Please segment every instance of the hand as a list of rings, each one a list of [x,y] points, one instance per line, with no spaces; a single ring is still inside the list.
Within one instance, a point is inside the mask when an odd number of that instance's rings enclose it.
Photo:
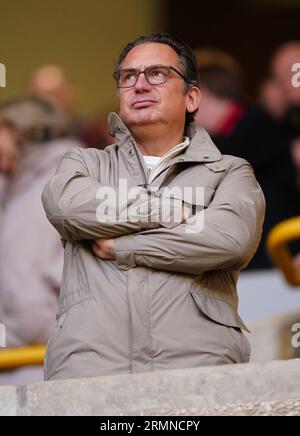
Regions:
[[[100,239],[93,242],[92,249],[93,253],[98,257],[104,260],[114,260],[115,258],[113,251],[113,239]]]
[[[99,239],[94,241],[92,245],[92,250],[95,255],[96,256],[104,260],[114,260],[115,258],[113,250],[113,246],[114,242],[113,239]],[[183,206],[182,215],[182,222],[184,222],[189,218],[190,214],[190,210],[187,206]]]
[[[182,209],[182,221],[183,223],[187,221],[189,219],[191,212],[190,208],[184,205]]]

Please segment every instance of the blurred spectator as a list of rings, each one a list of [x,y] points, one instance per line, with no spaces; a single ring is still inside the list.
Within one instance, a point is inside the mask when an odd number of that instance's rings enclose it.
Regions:
[[[300,67],[300,41],[293,41],[285,43],[279,47],[271,57],[270,65],[269,78],[263,82],[260,92],[260,98],[262,103],[269,113],[281,123],[281,127],[285,129],[286,137],[292,140],[300,135],[300,77],[293,79]],[[298,63],[298,69],[294,71],[293,66]]]
[[[273,79],[276,83],[278,92],[280,92],[284,99],[284,110],[280,117],[279,121],[287,142],[290,144],[293,161],[297,169],[297,174],[298,186],[300,190],[300,102],[300,79],[294,83],[293,78],[297,71],[293,70],[293,64],[300,64],[300,41],[293,41],[285,43],[278,48],[272,57],[270,65],[270,68]]]
[[[295,169],[292,162],[290,151],[285,135],[280,126],[263,108],[253,107],[247,103],[243,91],[241,69],[238,65],[236,60],[229,55],[218,50],[197,50],[196,52],[202,98],[196,118],[196,123],[208,130],[216,144],[222,153],[242,157],[252,164],[257,178],[265,194],[267,207],[262,240],[256,253],[248,268],[270,268],[271,264],[265,246],[266,235],[272,227],[279,222],[300,213],[300,200],[296,184]]]
[[[0,218],[0,322],[6,326],[7,347],[14,347],[29,344],[38,344],[46,342],[54,325],[57,308],[58,291],[60,284],[63,261],[63,248],[55,231],[48,223],[43,210],[40,197],[44,185],[56,168],[61,158],[70,148],[79,145],[77,141],[67,137],[68,123],[62,111],[52,103],[37,97],[23,96],[0,105],[0,173],[2,179]],[[0,385],[2,380],[13,382],[14,377],[8,379],[6,374],[0,373]],[[20,375],[17,370],[14,375]]]
[[[85,119],[79,118],[76,113],[77,93],[74,86],[66,75],[62,68],[56,65],[44,65],[31,74],[27,82],[26,88],[30,94],[50,100],[56,104],[64,111],[65,115],[70,120],[70,132],[88,147],[103,148],[113,142],[108,130],[106,117],[99,115],[90,116]]]
[[[45,65],[33,72],[30,76],[26,87],[28,92],[32,95],[53,101],[57,105],[64,111],[66,115],[72,118],[75,116],[76,96],[76,92],[74,86],[66,76],[65,72],[58,65]]]
[[[195,52],[198,64],[199,82],[201,88],[202,98],[197,114],[197,122],[203,127],[212,135],[217,135],[221,134],[228,135],[233,131],[239,119],[243,117],[245,112],[245,108],[243,103],[242,84],[242,76],[240,67],[236,60],[228,54],[220,50],[214,49],[200,49]]]
[[[271,72],[273,76],[277,81],[278,85],[281,89],[286,99],[287,107],[298,107],[300,104],[300,87],[293,86],[293,82],[292,79],[295,74],[295,71],[292,71],[293,64],[300,63],[300,41],[291,41],[285,43],[278,48],[274,54],[271,60]]]
[[[114,142],[112,137],[110,134],[107,121],[107,117],[100,115],[96,115],[89,118],[82,122],[77,131],[77,136],[87,147],[91,147],[99,149],[102,149]]]
[[[287,109],[287,104],[286,97],[282,89],[278,84],[278,80],[273,77],[269,77],[261,84],[259,92],[259,97],[261,105],[265,108],[268,113],[276,120],[280,120],[284,115]]]

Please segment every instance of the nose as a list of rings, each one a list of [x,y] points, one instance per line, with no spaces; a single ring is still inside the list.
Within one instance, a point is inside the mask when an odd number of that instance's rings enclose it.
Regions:
[[[146,79],[145,75],[144,73],[140,73],[134,88],[136,92],[150,91],[151,90],[151,86]]]

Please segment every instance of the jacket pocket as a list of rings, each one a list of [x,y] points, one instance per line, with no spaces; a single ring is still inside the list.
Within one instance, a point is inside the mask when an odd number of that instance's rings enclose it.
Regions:
[[[219,325],[220,337],[220,341],[223,347],[226,342],[231,361],[234,363],[244,363],[249,362],[250,356],[250,343],[242,330],[249,331],[235,310],[226,302],[222,300],[207,296],[195,289],[189,291],[192,298],[199,311],[199,315],[205,318],[212,323]]]
[[[230,327],[229,330],[230,335],[232,336],[236,346],[241,354],[242,358],[242,363],[247,363],[250,361],[251,349],[250,343],[248,339],[244,333],[240,328],[234,327]]]
[[[50,379],[53,375],[64,362],[67,357],[72,351],[72,344],[68,339],[70,331],[68,327],[68,321],[74,307],[94,298],[92,294],[80,297],[77,293],[77,299],[74,294],[72,301],[60,307],[57,317],[57,322],[54,330],[48,341],[44,364],[44,374],[46,380]],[[75,326],[73,322],[71,331],[73,335]]]
[[[46,381],[49,377],[49,354],[51,353],[51,349],[52,343],[57,335],[63,327],[64,324],[68,313],[64,312],[60,315],[58,314],[56,318],[57,320],[56,325],[47,343],[46,352],[44,362],[44,377]]]
[[[165,187],[162,189],[163,197],[166,199],[180,201],[192,209],[192,213],[194,214],[208,207],[211,202],[215,192],[215,188],[210,184],[202,185],[192,185],[191,186],[177,187]]]
[[[93,297],[94,296],[90,293],[83,293],[83,295],[80,291],[76,291],[65,295],[66,296],[60,298],[59,305],[59,310],[57,316],[57,320],[69,309],[73,306],[85,301]]]

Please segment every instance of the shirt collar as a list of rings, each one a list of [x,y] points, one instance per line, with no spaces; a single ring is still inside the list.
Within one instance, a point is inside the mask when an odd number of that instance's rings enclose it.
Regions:
[[[172,148],[167,154],[171,152],[177,147],[181,147],[182,145],[184,151],[180,156],[181,161],[194,162],[192,161],[201,162],[214,162],[222,160],[222,155],[215,145],[207,132],[202,127],[197,127],[193,124],[191,124],[188,129],[188,134],[189,144],[185,145],[185,141]],[[109,114],[108,119],[111,135],[115,137],[117,145],[121,147],[130,140],[133,140],[130,132],[118,114],[114,112]]]

